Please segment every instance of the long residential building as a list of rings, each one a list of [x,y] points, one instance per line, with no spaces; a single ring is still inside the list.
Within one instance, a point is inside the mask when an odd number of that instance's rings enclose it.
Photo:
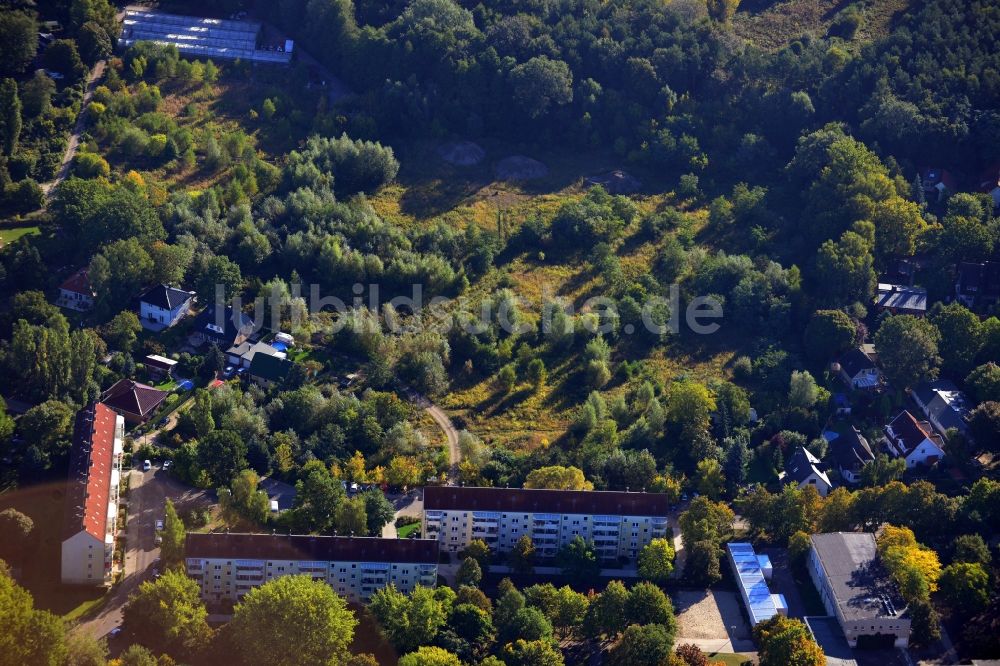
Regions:
[[[607,561],[624,559],[634,560],[641,549],[652,539],[666,537],[669,503],[666,495],[657,493],[520,489],[442,486],[425,488],[421,528],[424,537],[437,539],[446,551],[455,552],[466,547],[473,539],[483,539],[494,552],[509,552],[521,537],[527,535],[532,539],[537,555],[544,558],[554,557],[559,549],[578,536],[593,544],[599,560]]]
[[[372,537],[359,537],[226,533],[188,533],[185,539],[186,573],[200,584],[202,599],[207,602],[237,602],[252,589],[272,579],[287,575],[308,575],[329,585],[339,594],[354,602],[367,603],[374,592],[391,584],[403,592],[410,592],[417,584],[430,588],[436,585],[439,547],[437,541],[426,539],[388,539]]]
[[[835,617],[851,647],[907,647],[912,622],[905,614],[905,605],[888,575],[878,558],[875,537],[869,533],[839,533],[812,534],[808,565],[809,573],[829,615]]]
[[[82,409],[76,417],[69,469],[69,476],[66,495],[66,512],[61,545],[61,581],[67,584],[108,585],[112,582],[115,541],[117,534],[118,505],[124,435],[124,418],[106,405],[97,402]]]

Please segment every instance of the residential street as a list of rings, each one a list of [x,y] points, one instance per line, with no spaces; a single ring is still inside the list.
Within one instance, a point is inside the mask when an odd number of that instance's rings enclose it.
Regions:
[[[205,491],[187,487],[170,478],[158,465],[146,473],[134,468],[129,473],[131,486],[128,494],[127,547],[125,559],[123,580],[112,589],[110,599],[101,608],[97,615],[85,619],[75,626],[73,631],[81,631],[98,638],[105,635],[122,622],[122,609],[129,597],[142,582],[152,578],[154,565],[159,558],[159,547],[155,545],[155,520],[163,519],[165,502],[168,497],[178,504],[187,504],[198,499]]]

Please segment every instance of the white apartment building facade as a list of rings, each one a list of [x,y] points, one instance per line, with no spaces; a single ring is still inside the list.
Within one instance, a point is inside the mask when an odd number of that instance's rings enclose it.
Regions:
[[[474,539],[483,539],[494,552],[509,552],[525,534],[531,538],[540,558],[550,558],[577,536],[592,544],[600,560],[635,560],[640,550],[653,539],[666,537],[669,502],[664,494],[649,493],[457,487],[425,487],[421,529],[424,537],[438,540],[445,551],[454,552],[462,550]]]
[[[66,584],[93,585],[110,585],[113,577],[113,560],[116,537],[124,434],[124,418],[105,405],[98,403],[85,407],[77,414],[70,460],[66,502],[66,513],[61,546],[61,581]]]
[[[387,539],[372,537],[347,537],[296,535],[213,533],[209,534],[189,533],[185,539],[186,574],[199,584],[202,598],[206,603],[237,602],[251,590],[274,578],[287,575],[306,575],[326,583],[349,601],[367,603],[376,591],[391,584],[406,594],[416,586],[435,587],[437,580],[439,543],[426,539]]]

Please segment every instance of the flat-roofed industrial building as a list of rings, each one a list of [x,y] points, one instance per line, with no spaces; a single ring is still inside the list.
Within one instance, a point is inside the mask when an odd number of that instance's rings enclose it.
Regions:
[[[905,612],[905,606],[896,588],[878,559],[875,538],[871,533],[839,533],[812,534],[808,565],[809,573],[828,613],[837,618],[850,647],[884,646],[907,647],[911,623]]]

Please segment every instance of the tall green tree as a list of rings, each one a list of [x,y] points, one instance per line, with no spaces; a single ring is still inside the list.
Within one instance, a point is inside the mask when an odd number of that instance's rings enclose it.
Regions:
[[[65,628],[61,618],[46,611],[35,609],[31,594],[16,584],[4,567],[0,567],[0,625],[3,629],[0,633],[0,654],[4,662],[10,664],[35,664],[47,666],[59,666],[65,663],[67,652],[65,641]]]
[[[664,626],[656,624],[640,625],[632,624],[627,628],[618,644],[614,647],[609,655],[609,665],[614,666],[656,666],[666,662],[671,653],[674,637]]]
[[[232,644],[247,663],[266,663],[275,666],[297,666],[301,664],[322,664],[345,663],[349,655],[348,649],[353,639],[357,620],[343,598],[337,595],[329,585],[306,576],[282,576],[274,579],[250,591],[234,609],[233,617],[228,627]]]
[[[186,531],[183,521],[179,516],[172,501],[168,498],[165,503],[164,518],[164,528],[161,533],[162,541],[160,548],[161,554],[165,567],[178,567],[182,565],[184,560],[184,551]]]
[[[939,346],[942,360],[942,370],[957,377],[963,377],[971,370],[982,345],[982,324],[978,316],[957,301],[946,305],[935,304],[931,311],[929,318],[932,324],[938,329],[941,341],[947,342]]]
[[[855,340],[856,334],[856,327],[851,317],[841,310],[818,310],[811,316],[806,328],[804,341],[806,352],[814,362],[826,363],[851,347]]]
[[[207,622],[208,613],[201,599],[199,585],[180,570],[168,570],[156,580],[144,582],[130,598],[123,610],[124,630],[131,635],[141,639],[144,644],[154,650],[189,658],[198,654],[208,646],[213,633]]]
[[[439,631],[444,625],[451,610],[453,592],[449,598],[447,587],[436,590],[418,586],[407,596],[396,589],[393,584],[374,592],[369,608],[381,625],[386,636],[399,651],[408,652],[433,642]]]
[[[22,128],[21,105],[16,80],[9,78],[5,78],[0,81],[0,146],[3,150],[3,154],[10,156],[14,154],[17,149]]]
[[[673,573],[675,552],[671,543],[666,539],[654,538],[640,551],[638,559],[638,572],[643,579],[660,584],[665,583]]]
[[[35,57],[38,47],[38,28],[36,19],[33,12],[6,10],[0,13],[0,75],[9,76],[20,74],[25,70]]]
[[[932,323],[924,319],[908,315],[893,315],[883,321],[875,337],[875,345],[878,350],[880,361],[889,379],[899,388],[906,388],[914,386],[922,381],[936,378],[941,361],[939,353],[940,333]]]
[[[229,430],[214,430],[199,440],[197,451],[197,458],[199,466],[208,474],[211,481],[218,485],[228,485],[242,469],[246,469],[248,465],[246,457],[248,450],[247,445],[236,432]]]

